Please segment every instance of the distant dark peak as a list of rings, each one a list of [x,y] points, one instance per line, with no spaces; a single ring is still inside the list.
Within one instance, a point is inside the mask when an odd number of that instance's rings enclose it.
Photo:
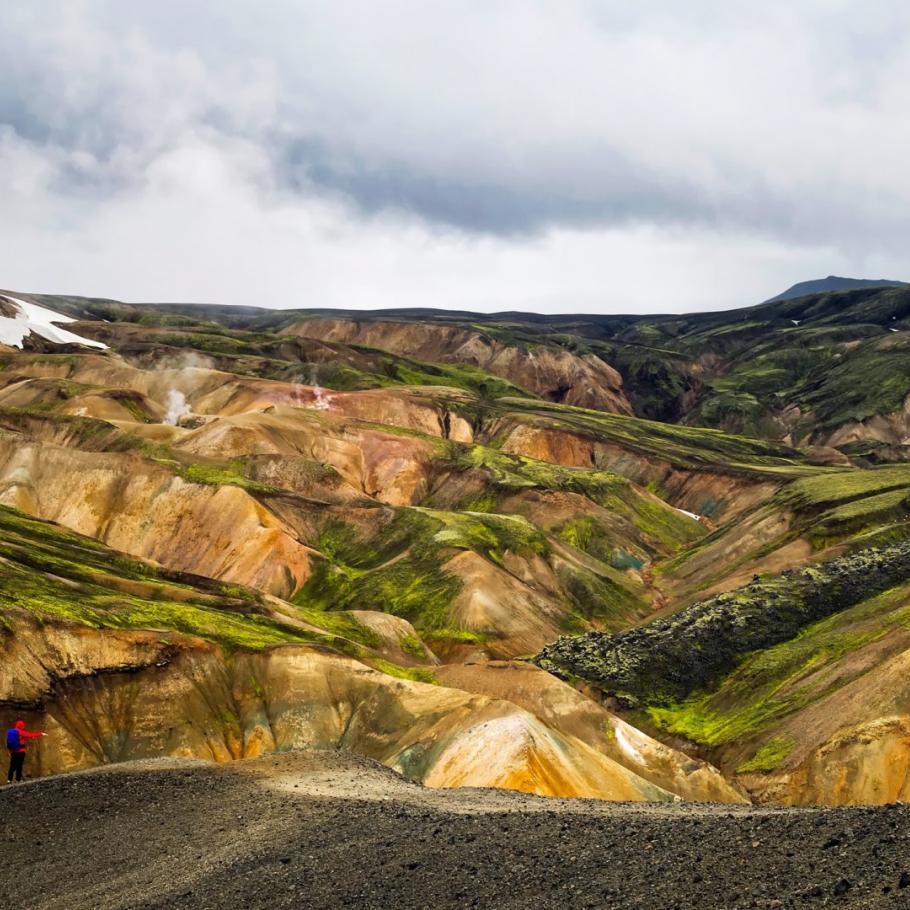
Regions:
[[[888,279],[859,279],[830,275],[825,278],[799,282],[776,296],[769,299],[764,303],[779,302],[819,293],[877,287],[904,287],[908,286],[906,282]]]

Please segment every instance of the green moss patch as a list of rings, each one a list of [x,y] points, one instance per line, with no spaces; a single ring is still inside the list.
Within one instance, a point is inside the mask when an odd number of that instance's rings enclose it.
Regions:
[[[401,679],[417,682],[436,685],[441,684],[430,669],[418,667],[405,667],[380,658],[373,658],[368,662],[377,669],[388,675]]]
[[[286,642],[316,642],[345,648],[349,646],[334,634],[309,633],[270,618],[258,594],[241,587],[199,578],[194,580],[205,588],[200,589],[179,573],[172,573],[112,551],[98,542],[64,530],[48,522],[36,520],[8,508],[0,507],[0,617],[21,611],[41,621],[63,621],[97,628],[148,629],[179,632],[211,641],[229,649],[258,649]],[[129,593],[133,582],[140,582],[145,596]],[[180,601],[172,599],[176,590],[181,593]]]
[[[894,643],[884,653],[893,653],[907,647],[910,625],[910,584],[902,584],[809,626],[794,638],[746,656],[738,667],[707,691],[696,692],[684,700],[649,707],[651,718],[661,729],[708,746],[717,746],[757,736],[792,714],[814,703],[865,672],[862,662],[852,662],[850,672],[844,669],[846,659],[865,648],[879,645],[886,637]]]
[[[751,652],[776,653],[770,649],[796,637],[810,624],[839,613],[910,579],[910,542],[904,541],[887,547],[871,548],[814,567],[786,572],[779,578],[757,583],[695,604],[670,617],[616,635],[594,632],[575,638],[562,638],[542,651],[536,660],[544,668],[588,679],[606,691],[627,696],[648,706],[671,706],[677,718],[693,712],[711,725],[716,702],[704,711],[697,702],[684,702],[691,694],[707,690]],[[768,703],[764,697],[754,710],[765,711]],[[759,691],[752,680],[748,688],[751,693]]]
[[[771,739],[760,748],[751,759],[739,765],[737,773],[765,773],[775,771],[792,752],[796,745],[796,741],[790,736],[776,736]]]

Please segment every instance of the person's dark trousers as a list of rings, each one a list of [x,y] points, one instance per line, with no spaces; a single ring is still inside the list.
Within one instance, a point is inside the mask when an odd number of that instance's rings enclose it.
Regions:
[[[8,775],[8,782],[12,782],[15,775],[17,781],[22,782],[22,777],[23,769],[26,753],[24,752],[15,752],[10,754],[10,761]]]

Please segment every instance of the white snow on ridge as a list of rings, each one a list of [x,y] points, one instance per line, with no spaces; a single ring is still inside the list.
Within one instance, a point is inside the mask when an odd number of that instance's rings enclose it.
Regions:
[[[10,302],[18,312],[13,318],[0,315],[0,343],[16,347],[22,348],[24,339],[32,332],[47,340],[57,344],[77,344],[106,350],[106,345],[100,342],[83,338],[73,333],[58,327],[58,323],[72,323],[74,319],[37,305],[14,297],[2,296],[0,299]]]

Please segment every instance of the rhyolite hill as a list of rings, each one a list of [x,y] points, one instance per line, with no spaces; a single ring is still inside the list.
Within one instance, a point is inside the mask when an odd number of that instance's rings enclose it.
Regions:
[[[20,714],[54,732],[32,761],[40,774],[162,753],[228,759],[290,748],[341,748],[367,755],[432,786],[505,786],[546,794],[610,798],[849,803],[910,797],[910,288],[878,285],[809,295],[729,312],[671,316],[553,316],[415,311],[352,312],[203,305],[134,305],[108,300],[2,292],[0,314],[12,343],[0,346],[0,721]],[[47,327],[44,310],[66,317],[65,330]]]

